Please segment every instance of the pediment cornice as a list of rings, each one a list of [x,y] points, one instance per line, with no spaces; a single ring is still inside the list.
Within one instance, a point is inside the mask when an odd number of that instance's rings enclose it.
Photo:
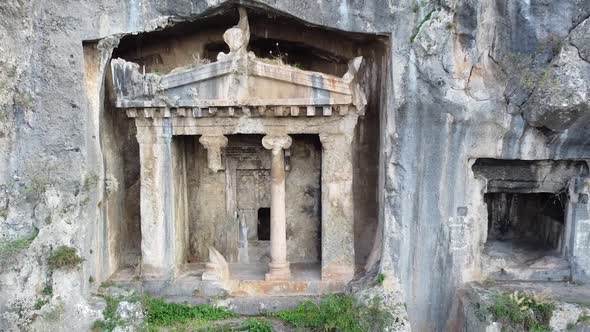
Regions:
[[[319,72],[303,70],[284,64],[280,61],[256,58],[253,53],[246,50],[249,33],[245,12],[241,12],[240,25],[227,31],[223,38],[230,47],[229,54],[220,53],[216,62],[178,68],[167,74],[144,73],[138,64],[120,59],[112,59],[111,66],[117,108],[179,108],[202,109],[225,107],[262,109],[260,107],[287,107],[291,109],[315,107],[353,110],[362,114],[366,103],[366,99],[358,83],[357,74],[362,61],[362,56],[350,61],[348,71],[342,78]]]

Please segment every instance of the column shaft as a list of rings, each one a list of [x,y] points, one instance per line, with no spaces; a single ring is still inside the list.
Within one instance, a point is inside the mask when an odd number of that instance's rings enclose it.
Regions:
[[[278,264],[283,264],[287,263],[286,236],[286,216],[285,193],[285,181],[284,158],[284,153],[282,149],[275,151],[274,149],[272,153],[271,180],[272,178],[271,189],[271,255],[273,263]]]
[[[284,153],[283,149],[289,148],[291,144],[291,138],[286,135],[284,136],[265,136],[263,139],[263,146],[268,149],[272,149],[271,180],[271,261],[269,264],[269,271],[266,276],[266,280],[286,280],[290,278],[290,272],[289,263],[287,259],[286,218],[285,191],[285,176]]]

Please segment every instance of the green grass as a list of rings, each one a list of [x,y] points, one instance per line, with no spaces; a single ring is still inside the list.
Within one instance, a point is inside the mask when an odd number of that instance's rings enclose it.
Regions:
[[[273,326],[269,320],[259,317],[246,317],[239,327],[230,327],[222,320],[241,317],[227,309],[208,305],[193,305],[170,303],[162,299],[149,296],[115,297],[105,296],[106,307],[103,313],[104,320],[96,321],[93,327],[93,331],[111,331],[117,326],[121,326],[126,323],[117,315],[117,307],[121,301],[135,302],[140,301],[144,312],[144,321],[141,331],[159,331],[163,329],[171,331],[225,331],[274,332]],[[319,303],[308,301],[301,304],[293,310],[270,314],[274,318],[282,320],[296,328],[303,328],[315,331],[336,331],[349,332],[382,331],[393,317],[391,313],[380,309],[380,299],[375,298],[367,305],[360,304],[351,295],[335,295],[331,294]],[[211,323],[215,321],[222,321],[217,323]]]
[[[314,330],[325,331],[361,332],[368,331],[377,331],[382,330],[393,319],[393,315],[386,311],[380,310],[380,300],[376,298],[367,306],[359,304],[351,295],[331,294],[318,303],[307,301],[297,306],[294,310],[279,312],[271,315],[277,318],[281,319],[297,328],[310,328]]]
[[[193,320],[206,321],[219,320],[234,317],[237,315],[224,308],[216,307],[208,305],[198,305],[194,306],[183,304],[169,303],[161,299],[147,296],[142,299],[143,306],[146,312],[145,317],[145,321],[149,327],[160,327],[186,323]]]
[[[38,233],[38,229],[35,228],[32,234],[28,237],[16,240],[10,241],[0,241],[0,265],[4,265],[11,264],[16,262],[16,256],[23,251],[29,247],[33,240],[37,237]]]
[[[515,293],[500,293],[495,295],[493,299],[493,304],[488,309],[494,320],[502,323],[503,331],[529,331],[540,332],[551,331],[548,324],[555,307],[552,302],[537,299],[533,296],[516,292]]]
[[[239,330],[243,330],[251,332],[274,332],[274,330],[271,323],[265,320],[264,320],[253,318],[247,320],[242,324],[242,328]]]
[[[53,270],[59,269],[70,270],[75,268],[79,266],[83,260],[77,253],[76,249],[72,247],[66,246],[60,246],[49,256],[48,261],[48,266]]]

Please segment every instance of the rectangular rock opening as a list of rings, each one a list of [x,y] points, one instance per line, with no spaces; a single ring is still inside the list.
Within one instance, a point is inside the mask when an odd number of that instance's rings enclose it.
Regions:
[[[482,269],[488,278],[502,280],[560,281],[571,279],[571,266],[569,260],[568,245],[572,240],[572,217],[569,193],[572,182],[579,176],[585,176],[588,172],[587,164],[583,161],[563,160],[513,160],[479,159],[472,165],[475,175],[484,179],[485,183],[482,198],[487,214],[482,216],[487,232],[482,254]]]
[[[560,250],[563,240],[565,228],[565,211],[567,204],[567,195],[563,193],[532,193],[528,194],[518,193],[489,193],[484,195],[484,199],[487,205],[488,213],[488,235],[486,244],[488,248],[496,247],[500,250],[508,246],[513,250],[519,250],[528,255],[542,255]]]

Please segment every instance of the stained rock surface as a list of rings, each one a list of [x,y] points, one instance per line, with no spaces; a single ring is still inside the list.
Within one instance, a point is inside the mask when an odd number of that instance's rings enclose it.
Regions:
[[[112,192],[138,184],[120,183],[121,174],[105,170],[104,157],[111,145],[101,136],[108,125],[99,111],[107,95],[102,87],[109,58],[123,36],[153,31],[206,16],[215,11],[231,10],[239,3],[253,11],[293,17],[310,25],[344,31],[386,36],[388,50],[382,60],[388,74],[377,84],[381,92],[379,189],[379,224],[372,259],[393,282],[399,303],[405,304],[412,331],[460,330],[463,326],[456,291],[467,282],[482,279],[482,245],[485,241],[487,212],[475,198],[482,191],[470,168],[476,158],[544,160],[549,159],[590,160],[590,0],[530,1],[482,0],[302,0],[298,1],[148,0],[9,0],[0,2],[0,240],[6,243],[31,238],[29,245],[15,253],[0,252],[0,330],[88,330],[100,316],[104,305],[91,294],[107,278],[110,267],[103,232],[107,212],[103,203]],[[51,250],[61,245],[74,246],[84,260],[80,268],[66,272],[52,271],[46,263]],[[50,297],[41,294],[48,285],[54,290]]]

